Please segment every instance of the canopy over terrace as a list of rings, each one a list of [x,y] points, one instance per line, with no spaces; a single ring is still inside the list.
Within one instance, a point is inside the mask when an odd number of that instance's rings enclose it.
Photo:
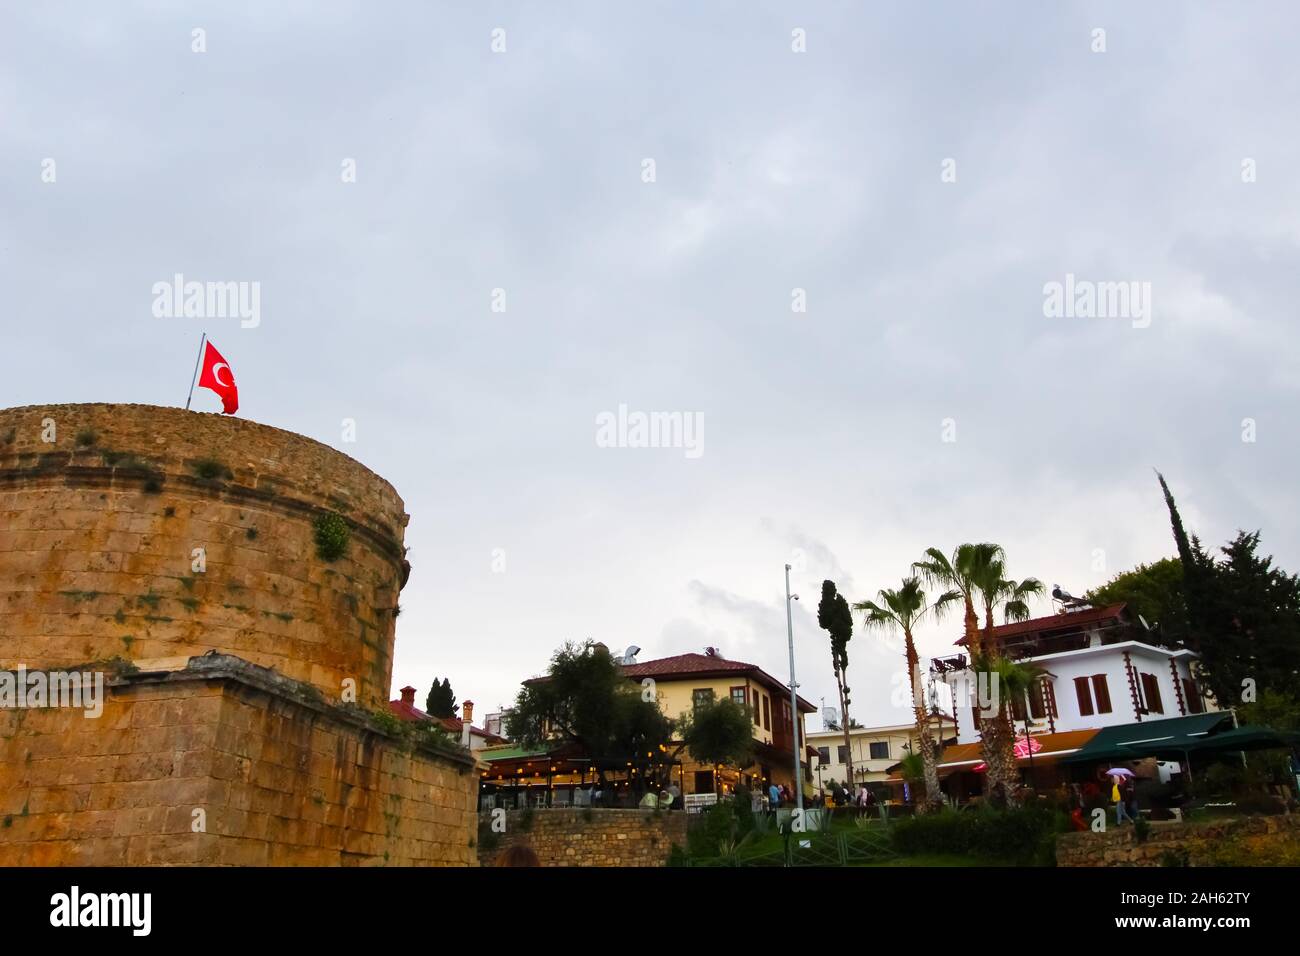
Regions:
[[[1031,738],[1038,748],[1020,748],[1026,753],[1015,760],[1018,768],[1032,773],[1036,779],[1039,771],[1054,768],[1068,758],[1077,754],[1099,733],[1095,728],[1051,734],[1036,735]],[[973,776],[966,779],[965,774],[976,775],[984,762],[981,741],[945,747],[939,757],[938,769],[941,783],[956,777],[948,788],[953,796],[959,799],[967,794],[977,793],[982,789]]]
[[[628,762],[594,761],[575,743],[558,741],[548,746],[536,748],[509,746],[484,749],[476,755],[488,767],[481,772],[481,789],[484,795],[493,798],[504,794],[506,805],[569,806],[581,802],[578,791],[586,789],[585,797],[589,797],[594,786],[603,778],[608,789],[608,798],[635,801],[635,794],[644,788],[639,786],[638,775],[645,770],[655,771],[667,768],[671,777],[673,768],[680,768],[680,761],[672,760],[665,751],[658,761],[647,755],[650,762],[647,768],[639,768]]]
[[[1120,762],[1152,757],[1178,760],[1191,778],[1191,756],[1238,753],[1242,751],[1300,746],[1300,734],[1258,726],[1232,727],[1233,717],[1227,711],[1145,723],[1110,729],[1118,732],[1104,736],[1100,733],[1089,746],[1070,758],[1071,762]]]
[[[1069,764],[1133,760],[1165,753],[1183,753],[1191,744],[1197,744],[1217,730],[1231,727],[1233,720],[1230,712],[1222,711],[1109,727],[1099,730],[1088,744],[1062,761]]]

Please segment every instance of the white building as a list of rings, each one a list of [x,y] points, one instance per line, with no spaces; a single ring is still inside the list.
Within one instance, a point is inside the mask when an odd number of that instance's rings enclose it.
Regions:
[[[1051,786],[1080,776],[1067,766],[1086,755],[1090,742],[1108,729],[1161,722],[1153,733],[1187,732],[1208,711],[1218,710],[1198,686],[1194,664],[1197,654],[1180,645],[1167,644],[1120,605],[1087,607],[994,628],[992,637],[1004,657],[1034,665],[1042,676],[1032,691],[1009,703],[1017,741],[1017,763],[1026,782],[1037,787]],[[989,675],[974,675],[965,653],[933,660],[932,673],[951,690],[958,742],[941,753],[939,768],[945,791],[957,800],[980,792],[983,764],[979,739],[980,712],[993,713],[1003,689],[995,697]]]
[[[898,783],[890,778],[889,771],[916,746],[915,723],[893,725],[849,728],[849,745],[844,743],[844,731],[838,728],[806,733],[807,746],[818,754],[811,762],[814,785],[829,790],[832,780],[844,784],[848,779],[847,756],[851,747],[856,782],[873,784]],[[930,727],[935,742],[952,741],[955,737],[954,720],[950,715],[940,714],[932,717]]]
[[[992,633],[1006,658],[1033,663],[1044,673],[1037,692],[1010,703],[1018,734],[1024,734],[1026,717],[1031,735],[1091,729],[1206,712],[1207,704],[1191,667],[1197,655],[1183,646],[1165,646],[1155,634],[1130,618],[1123,604],[1099,608],[1087,608],[996,627]],[[959,742],[978,741],[979,702],[988,703],[992,689],[971,671],[965,654],[933,660],[935,670],[952,691]]]

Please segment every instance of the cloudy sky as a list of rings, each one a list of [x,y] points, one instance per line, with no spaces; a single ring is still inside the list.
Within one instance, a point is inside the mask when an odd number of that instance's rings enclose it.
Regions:
[[[393,482],[407,503],[413,577],[403,596],[393,687],[449,676],[459,697],[494,710],[568,638],[642,647],[642,660],[710,646],[787,676],[782,565],[794,563],[798,673],[805,697],[835,696],[827,643],[814,618],[821,579],[832,577],[853,601],[897,583],[926,547],[992,539],[1007,547],[1013,572],[1079,591],[1173,549],[1153,466],[1169,477],[1189,525],[1211,544],[1257,526],[1284,567],[1300,568],[1300,522],[1295,513],[1300,222],[1297,36],[1300,11],[1293,3],[894,3],[522,4],[330,3],[64,4],[7,5],[0,23],[0,269],[6,310],[0,347],[0,405],[93,400],[183,405],[199,334],[205,328],[236,371],[244,415],[342,448]],[[192,280],[260,283],[260,322],[154,316],[152,286],[179,273]],[[869,723],[907,721],[889,692],[903,665],[895,644],[859,634],[849,646],[857,717]],[[1072,275],[1081,282],[1134,282],[1151,291],[1147,314],[1046,316],[1044,287]],[[681,447],[601,447],[596,420],[621,407],[703,423],[698,456]],[[960,627],[926,627],[922,654],[946,653]],[[342,420],[356,420],[356,443],[343,442]],[[200,392],[195,408],[218,410],[217,397]]]

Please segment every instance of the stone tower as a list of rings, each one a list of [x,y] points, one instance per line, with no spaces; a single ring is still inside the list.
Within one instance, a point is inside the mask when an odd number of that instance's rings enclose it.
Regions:
[[[398,596],[409,572],[402,543],[408,516],[394,487],[346,455],[305,437],[240,419],[151,406],[92,404],[0,409],[0,670],[96,672],[108,675],[108,703],[99,719],[60,709],[0,710],[0,862],[469,863],[476,783],[471,756],[423,739],[414,745],[387,717]]]
[[[402,540],[407,519],[401,499],[387,482],[343,454],[302,436],[243,420],[150,406],[74,405],[0,410],[0,666],[67,666],[119,657],[129,660],[198,655],[216,649],[315,685],[327,698],[338,699],[350,679],[358,702],[373,707],[387,702],[398,596],[404,577]],[[339,520],[347,530],[344,553],[331,561],[321,558],[315,540],[318,523]]]

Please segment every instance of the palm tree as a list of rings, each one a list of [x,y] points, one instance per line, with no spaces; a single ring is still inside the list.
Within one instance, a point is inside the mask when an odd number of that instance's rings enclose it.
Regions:
[[[1030,617],[1028,598],[1041,596],[1046,591],[1042,582],[1034,578],[1027,578],[1020,582],[1006,578],[1006,552],[998,545],[983,545],[993,550],[987,552],[978,566],[973,585],[984,611],[984,634],[980,643],[985,653],[992,656],[1001,656],[1001,646],[996,646],[993,634],[995,609],[1003,607],[1005,623],[1026,620]]]
[[[912,568],[929,585],[958,593],[964,605],[965,644],[972,659],[981,656],[979,621],[976,610],[977,582],[982,578],[989,563],[995,559],[1000,550],[997,545],[989,543],[974,544],[966,543],[958,546],[949,558],[936,548],[927,548],[924,560],[914,563]]]
[[[1014,752],[1014,732],[1008,712],[1008,701],[1017,696],[1023,699],[1026,690],[1037,682],[1036,672],[1006,660],[1002,648],[994,635],[994,614],[999,605],[1003,608],[1005,621],[1026,620],[1029,616],[1028,598],[1045,592],[1042,583],[1032,577],[1019,582],[1006,577],[1006,557],[1003,549],[996,545],[986,545],[972,580],[975,593],[984,611],[984,633],[979,643],[982,663],[978,669],[997,675],[1000,689],[996,714],[981,722],[981,737],[987,769],[987,783],[990,796],[1015,803],[1015,783],[1018,776]]]
[[[924,691],[922,687],[918,655],[913,637],[913,629],[926,614],[933,610],[937,616],[949,605],[963,598],[958,591],[947,591],[931,606],[927,606],[925,593],[918,578],[914,576],[904,579],[898,590],[881,589],[878,593],[878,603],[867,600],[854,604],[853,609],[864,612],[864,628],[902,631],[905,643],[905,654],[912,695],[916,732],[922,761],[926,803],[918,805],[923,809],[942,806],[943,800],[938,777],[935,744],[929,730]]]

